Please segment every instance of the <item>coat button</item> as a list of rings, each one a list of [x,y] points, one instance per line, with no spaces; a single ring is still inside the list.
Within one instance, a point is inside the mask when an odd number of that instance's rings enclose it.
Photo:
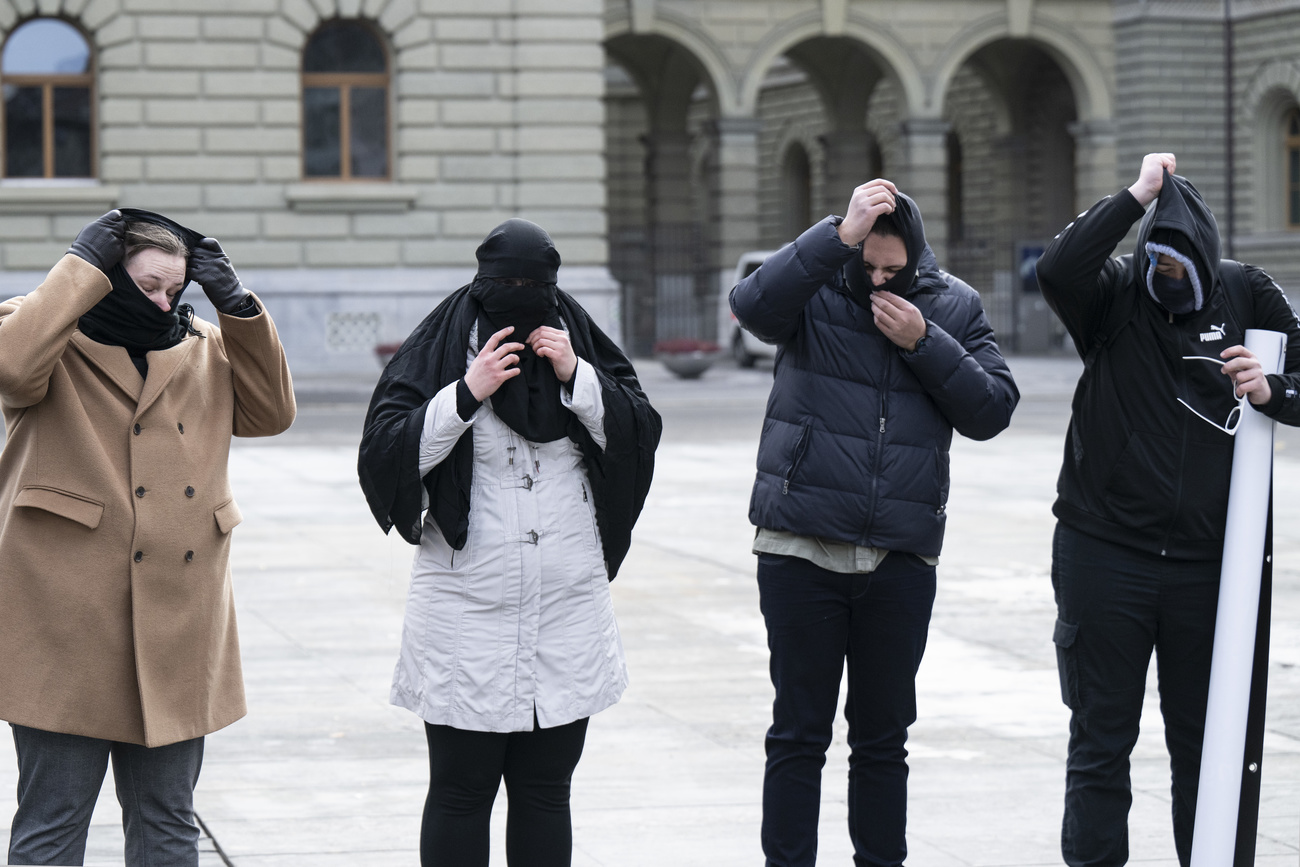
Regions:
[[[139,435],[142,429],[140,424],[136,423],[133,428],[133,432],[135,435]]]
[[[135,495],[139,498],[143,498],[146,492],[144,487],[140,485],[135,491]]]
[[[142,561],[144,555],[142,551],[136,551],[134,555],[134,562],[138,563]]]
[[[183,423],[178,423],[178,429],[181,434],[184,434],[184,428]]]
[[[186,563],[192,562],[194,556],[194,552],[192,551],[187,551],[184,558]]]
[[[195,493],[195,489],[191,486],[187,486],[185,489],[185,496],[192,498]]]

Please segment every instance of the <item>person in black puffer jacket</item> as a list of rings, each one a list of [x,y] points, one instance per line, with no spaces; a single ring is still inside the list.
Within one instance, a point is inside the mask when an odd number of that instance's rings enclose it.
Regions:
[[[842,670],[848,660],[850,732],[849,821],[856,862],[897,866],[906,858],[906,736],[915,715],[915,678],[924,648],[935,591],[935,569],[943,538],[949,482],[949,452],[953,429],[976,440],[989,439],[1007,427],[1019,395],[974,289],[938,268],[915,203],[884,179],[855,189],[846,217],[827,217],[777,252],[731,291],[731,307],[744,328],[779,348],[759,449],[750,516],[756,527],[760,604],[767,626],[775,700],[766,746],[762,842],[768,865],[811,865],[815,863],[821,772],[831,734]]]
[[[1058,487],[1052,577],[1059,612],[1054,632],[1063,699],[1072,711],[1062,841],[1063,858],[1068,865],[1123,865],[1128,859],[1129,756],[1137,739],[1148,668],[1153,648],[1157,655],[1161,706],[1171,760],[1173,829],[1178,859],[1185,867],[1190,859],[1233,451],[1232,424],[1239,396],[1245,396],[1254,409],[1286,424],[1300,424],[1300,321],[1279,286],[1261,269],[1222,259],[1215,218],[1194,186],[1175,172],[1174,154],[1148,154],[1134,185],[1097,203],[1058,234],[1036,266],[1043,295],[1065,325],[1086,365],[1075,394]],[[1265,375],[1258,360],[1242,345],[1247,327],[1287,334],[1285,373]],[[1111,258],[1111,253],[1140,219],[1135,255]]]

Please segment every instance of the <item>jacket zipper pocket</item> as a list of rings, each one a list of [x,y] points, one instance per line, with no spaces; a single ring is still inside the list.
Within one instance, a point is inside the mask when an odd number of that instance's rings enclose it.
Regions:
[[[787,495],[793,477],[806,452],[811,430],[811,425],[805,423],[799,439],[795,445],[790,467],[784,480],[782,494]]]

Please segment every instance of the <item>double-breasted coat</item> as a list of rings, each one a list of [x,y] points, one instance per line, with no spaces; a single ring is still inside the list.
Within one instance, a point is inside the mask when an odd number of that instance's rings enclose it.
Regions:
[[[229,566],[231,531],[242,519],[228,484],[227,465],[231,436],[267,436],[287,430],[296,413],[289,370],[274,324],[264,309],[250,318],[220,315],[218,325],[194,319],[201,337],[190,334],[170,349],[148,352],[148,377],[141,377],[124,348],[94,342],[77,330],[77,319],[110,291],[110,282],[101,271],[74,255],[66,255],[32,294],[0,303],[0,398],[8,436],[0,460],[0,719],[39,729],[154,746],[190,739],[223,728],[246,713]]]

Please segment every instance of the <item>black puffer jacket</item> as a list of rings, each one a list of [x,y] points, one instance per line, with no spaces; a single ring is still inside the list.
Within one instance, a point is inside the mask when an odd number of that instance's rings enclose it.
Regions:
[[[928,340],[914,353],[903,352],[876,328],[871,312],[849,296],[842,271],[852,262],[860,266],[860,251],[842,243],[837,233],[838,218],[826,218],[768,258],[763,265],[731,291],[731,307],[742,324],[762,340],[780,345],[759,450],[749,517],[755,526],[935,557],[942,547],[949,487],[949,449],[954,428],[973,439],[989,439],[1007,427],[1019,395],[974,289],[938,269],[913,202],[900,194],[895,213],[918,275],[906,297],[926,316]]]
[[[1086,366],[1075,393],[1054,513],[1064,524],[1093,536],[1176,559],[1216,559],[1222,555],[1233,440],[1178,402],[1180,398],[1206,417],[1224,425],[1235,404],[1231,384],[1216,363],[1183,359],[1185,355],[1217,358],[1225,348],[1243,343],[1245,327],[1275,330],[1287,334],[1285,374],[1269,376],[1273,399],[1259,410],[1287,424],[1300,424],[1300,323],[1281,289],[1260,269],[1220,259],[1219,235],[1213,216],[1194,186],[1179,176],[1168,176],[1155,206],[1147,213],[1127,189],[1102,200],[1059,233],[1037,265],[1038,277],[1044,296],[1068,329]],[[1152,297],[1147,240],[1172,228],[1189,240],[1201,290],[1198,309],[1174,315]],[[1111,251],[1140,218],[1136,255],[1110,258]],[[1226,298],[1225,279],[1243,287],[1235,304]]]

